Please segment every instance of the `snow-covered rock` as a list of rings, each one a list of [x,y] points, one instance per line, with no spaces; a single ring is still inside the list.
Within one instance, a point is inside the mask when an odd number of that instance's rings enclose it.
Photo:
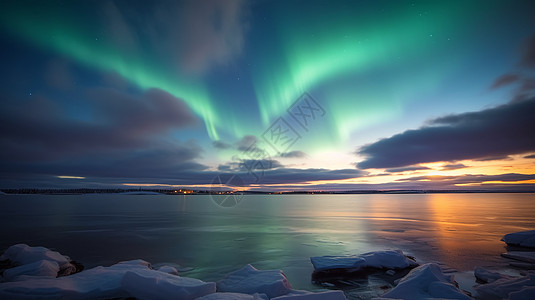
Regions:
[[[215,292],[215,283],[208,283],[195,279],[180,277],[151,269],[148,262],[141,260],[134,260],[119,263],[108,267],[99,266],[73,275],[55,278],[44,278],[4,283],[0,284],[0,299],[99,299],[119,297],[135,297],[141,299],[148,299],[147,295],[152,299],[166,299],[171,295],[195,295],[190,298],[185,296],[181,299],[191,299]],[[151,289],[150,293],[143,291]],[[138,288],[131,288],[135,284]]]
[[[514,251],[509,251],[509,252],[501,254],[504,257],[513,259],[525,262],[531,263],[535,263],[535,252]]]
[[[210,294],[196,299],[199,300],[269,300],[269,298],[264,294],[260,294],[256,293],[252,295],[248,294],[239,293],[225,292],[218,292],[211,294]]]
[[[443,274],[439,266],[433,263],[429,263],[420,266],[412,270],[408,275],[401,279],[396,287],[390,291],[386,293],[380,298],[375,299],[409,299],[413,300],[426,299],[456,299],[469,300],[470,298],[459,290],[456,286],[452,276],[447,276]]]
[[[366,268],[389,269],[402,269],[417,266],[417,263],[403,254],[402,250],[388,250],[386,251],[378,251],[365,253],[357,256],[329,256],[311,257],[310,259],[316,271],[324,271],[338,269],[343,269],[357,271]]]
[[[509,245],[511,245],[527,247],[535,248],[535,230],[530,230],[532,231],[526,231],[507,234],[501,239],[503,241]]]
[[[43,260],[54,261],[58,264],[61,269],[70,263],[70,259],[67,257],[62,255],[58,252],[49,250],[48,248],[42,247],[31,247],[25,244],[17,244],[12,246],[11,246],[0,256],[0,260],[5,260],[9,259],[13,263],[21,265],[32,263]]]
[[[508,279],[513,277],[511,276],[510,276],[488,270],[481,267],[476,267],[474,271],[475,278],[482,282],[486,283],[490,283],[496,281],[496,280],[505,278]]]
[[[175,267],[169,266],[162,266],[157,269],[158,271],[174,275],[178,275],[178,271]]]
[[[292,288],[285,275],[279,270],[258,270],[249,264],[239,270],[229,274],[223,279],[217,282],[217,292],[233,292],[249,294],[260,293],[266,294],[270,298],[281,296],[287,294]]]
[[[477,293],[479,298],[492,300],[493,299],[535,299],[535,274],[528,274],[530,275],[520,277],[499,279],[491,283],[481,285],[474,287]]]
[[[60,269],[58,263],[55,261],[45,260],[42,260],[16,267],[10,268],[5,270],[3,276],[5,281],[15,281],[23,279],[25,280],[29,278],[25,276],[46,277],[53,278],[57,277],[58,273]]]
[[[132,296],[140,300],[154,300],[177,299],[192,300],[205,295],[216,292],[215,283],[207,283],[197,279],[181,277],[158,271],[150,270],[147,269],[142,271],[127,271],[123,276],[121,284],[122,289],[128,292]]]
[[[335,290],[318,292],[313,292],[298,290],[291,290],[288,294],[270,299],[273,300],[345,300],[346,298],[343,292],[339,290]]]

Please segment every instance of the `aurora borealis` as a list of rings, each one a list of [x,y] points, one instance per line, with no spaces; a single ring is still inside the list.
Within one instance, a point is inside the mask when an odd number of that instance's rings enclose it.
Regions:
[[[535,182],[533,122],[530,116],[534,111],[535,25],[532,19],[535,6],[529,1],[314,1],[199,1],[7,1],[0,3],[0,37],[2,41],[2,74],[1,113],[0,188],[43,186],[169,186],[206,188],[217,174],[249,174],[244,150],[253,144],[267,152],[262,158],[262,179],[247,186],[251,190],[449,189],[462,188],[533,189]],[[294,128],[301,138],[284,152],[270,150],[262,134],[279,118],[290,118],[287,110],[304,92],[314,96],[326,113],[307,129]]]

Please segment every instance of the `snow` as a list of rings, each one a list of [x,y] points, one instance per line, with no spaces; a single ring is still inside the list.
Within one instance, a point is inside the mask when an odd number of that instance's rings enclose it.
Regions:
[[[510,245],[520,246],[527,247],[535,248],[535,230],[530,230],[532,231],[526,231],[506,234],[501,240]]]
[[[139,299],[166,299],[170,295],[181,295],[183,299],[191,299],[215,292],[215,283],[206,283],[199,280],[177,276],[151,269],[148,262],[141,260],[132,260],[105,267],[99,266],[73,275],[56,278],[49,278],[31,279],[23,281],[0,283],[0,299],[48,299],[55,298],[78,299],[95,299],[119,297],[135,297]]]
[[[240,293],[222,292],[218,292],[216,293],[210,294],[196,299],[199,300],[269,300],[269,298],[264,294],[258,294],[256,293],[252,295]]]
[[[70,263],[70,259],[67,257],[62,255],[58,252],[50,250],[44,247],[31,247],[25,244],[17,244],[12,246],[11,246],[0,256],[0,260],[4,260],[9,259],[13,263],[23,265],[32,263],[43,260],[53,261],[57,263],[61,269],[68,266]]]
[[[178,272],[176,268],[171,266],[162,266],[157,269],[158,271],[174,275],[178,275]]]
[[[469,300],[470,298],[459,290],[454,284],[453,276],[447,276],[443,274],[439,266],[433,263],[429,263],[420,266],[410,271],[410,273],[400,280],[398,285],[393,289],[385,294],[380,298],[375,299],[409,299],[413,300],[426,299],[456,299]]]
[[[4,281],[11,281],[26,280],[30,277],[25,276],[45,277],[54,278],[56,277],[60,269],[58,263],[55,261],[45,260],[42,260],[16,267],[10,268],[4,271]]]
[[[522,261],[525,262],[531,263],[535,263],[535,252],[514,251],[513,251],[511,251],[506,253],[500,254],[504,257]]]
[[[495,281],[499,279],[508,278],[512,278],[511,276],[500,274],[502,273],[495,272],[485,269],[481,267],[476,267],[474,271],[475,278],[485,283],[490,283]]]
[[[343,292],[339,290],[326,291],[318,292],[313,292],[297,290],[291,290],[288,294],[270,299],[273,300],[345,300],[346,298]]]
[[[261,293],[265,294],[270,298],[281,296],[287,294],[292,288],[285,275],[279,270],[258,270],[249,264],[239,270],[229,274],[223,279],[217,282],[217,292],[235,292],[248,294]]]
[[[382,269],[402,269],[417,266],[417,263],[403,254],[402,250],[388,250],[384,251],[378,251],[365,253],[357,256],[329,256],[311,257],[310,259],[316,271],[323,271],[337,269],[349,269],[353,271],[357,271],[367,267]]]
[[[499,279],[491,283],[476,286],[475,289],[479,297],[483,299],[535,299],[535,274],[532,273],[525,276],[513,278],[507,278]]]
[[[192,300],[205,295],[216,292],[215,283],[206,283],[201,280],[173,275],[162,272],[151,270],[145,270],[141,271],[127,271],[124,275],[121,282],[121,288],[137,299],[142,300],[156,300],[175,299]]]

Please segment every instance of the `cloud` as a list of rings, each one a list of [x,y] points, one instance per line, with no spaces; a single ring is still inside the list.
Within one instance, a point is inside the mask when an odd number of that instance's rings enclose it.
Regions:
[[[535,151],[535,141],[532,130],[535,126],[535,98],[525,101],[512,103],[481,111],[445,116],[431,121],[428,125],[416,130],[409,130],[391,137],[382,139],[374,143],[366,145],[357,150],[357,154],[365,156],[364,160],[357,164],[358,168],[390,168],[407,166],[422,163],[471,159],[479,159],[492,156],[504,156],[512,154],[519,154]]]
[[[517,82],[521,77],[517,74],[504,74],[495,80],[493,84],[492,83],[491,88],[498,88]]]
[[[218,149],[227,149],[233,147],[229,144],[221,141],[213,141],[212,143],[213,147],[217,148]]]
[[[530,155],[524,156],[524,158],[531,159],[535,158],[535,154]]]
[[[369,173],[360,170],[352,169],[341,169],[337,170],[321,169],[304,169],[282,168],[265,171],[264,175],[260,180],[260,184],[283,184],[300,183],[312,181],[329,180],[339,180],[355,178],[364,176]]]
[[[427,181],[429,180],[435,182],[447,182],[451,185],[458,184],[465,184],[480,183],[490,181],[517,182],[515,181],[526,181],[535,179],[535,174],[529,174],[507,173],[508,174],[488,175],[480,175],[482,174],[475,175],[467,174],[469,175],[449,176],[434,175],[430,176],[421,176],[411,177],[395,180],[398,181],[404,181],[408,182],[417,181]]]
[[[293,151],[282,153],[281,152],[279,156],[282,158],[297,158],[306,157],[306,153],[302,151],[296,150],[294,151]]]
[[[88,103],[87,109],[91,119],[79,119],[68,113],[65,107],[45,97],[37,95],[29,100],[17,101],[2,98],[3,108],[0,112],[0,168],[3,178],[18,174],[23,177],[30,177],[37,174],[46,175],[68,175],[88,177],[174,177],[177,173],[192,169],[201,170],[207,168],[193,161],[202,154],[202,149],[193,142],[179,143],[169,138],[169,132],[198,124],[198,120],[184,102],[160,90],[153,89],[140,94],[132,94],[113,89],[90,89],[86,94]]]
[[[443,170],[453,170],[465,168],[467,167],[466,165],[462,164],[458,163],[460,164],[448,164],[443,166],[442,169]]]
[[[427,170],[429,170],[429,168],[424,166],[407,166],[409,167],[391,168],[384,170],[389,173],[393,173],[410,171]]]
[[[503,160],[511,160],[511,158],[510,157],[506,155],[501,155],[503,156],[493,156],[487,157],[476,159],[476,161],[486,161]]]
[[[251,147],[257,143],[257,137],[253,135],[245,135],[241,140],[236,143],[236,146],[237,150],[242,151],[246,151],[250,150]]]

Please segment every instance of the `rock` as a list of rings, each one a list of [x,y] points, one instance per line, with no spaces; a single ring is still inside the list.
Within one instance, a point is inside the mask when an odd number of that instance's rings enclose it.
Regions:
[[[413,300],[426,299],[456,299],[469,300],[470,298],[458,289],[456,286],[452,276],[447,276],[443,274],[439,266],[433,263],[428,263],[411,270],[409,274],[400,280],[398,285],[393,289],[385,294],[380,298],[375,299],[409,299]]]
[[[366,253],[356,256],[329,256],[311,257],[310,259],[314,267],[315,271],[325,271],[329,270],[342,269],[354,271],[358,271],[365,268],[388,269],[402,269],[417,266],[417,263],[412,259],[405,256],[401,250],[389,250],[385,251],[379,251]]]
[[[270,298],[281,296],[287,294],[292,288],[285,275],[279,270],[258,270],[249,264],[244,267],[243,268],[228,275],[223,279],[217,282],[217,292],[235,292],[239,293],[252,294],[256,293],[265,294]]]
[[[509,245],[526,247],[535,248],[535,230],[530,230],[532,231],[526,231],[507,234],[501,239],[503,241]]]
[[[491,283],[476,286],[475,289],[479,297],[483,299],[507,299],[511,296],[517,299],[535,299],[534,289],[535,285],[535,274],[529,274],[531,275],[519,277],[499,279]],[[527,294],[531,297],[525,298]]]

